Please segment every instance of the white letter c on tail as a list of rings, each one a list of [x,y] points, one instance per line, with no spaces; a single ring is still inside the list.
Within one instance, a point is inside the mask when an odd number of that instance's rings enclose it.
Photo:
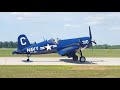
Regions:
[[[21,37],[20,39],[21,45],[27,45],[25,44],[27,43],[22,41],[26,39],[25,37]]]

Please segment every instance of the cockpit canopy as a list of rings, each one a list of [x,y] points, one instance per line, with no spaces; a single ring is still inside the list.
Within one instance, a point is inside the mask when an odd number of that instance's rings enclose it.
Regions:
[[[47,41],[54,44],[58,44],[60,39],[58,38],[55,39],[51,38],[53,39],[51,39]]]

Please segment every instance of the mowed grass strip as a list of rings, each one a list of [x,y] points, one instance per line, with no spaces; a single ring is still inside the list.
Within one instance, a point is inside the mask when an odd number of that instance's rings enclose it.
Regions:
[[[28,55],[22,55],[24,54],[19,55],[21,54],[15,55],[12,54],[12,52],[17,49],[12,48],[14,49],[10,48],[1,48],[0,51],[0,57],[26,57]],[[43,54],[33,55],[30,57],[59,57],[61,56],[56,53],[52,53],[50,54]]]
[[[93,49],[93,51],[90,49],[87,49],[83,50],[83,52],[84,56],[89,57],[120,57],[120,49]]]
[[[2,65],[4,66],[0,66],[0,78],[120,78],[120,66],[49,66],[43,65],[39,66],[38,64],[38,66],[34,65],[30,66],[10,66],[4,65],[6,66]]]
[[[84,50],[83,51],[83,55],[86,57],[120,57],[120,49],[93,49],[93,52],[92,49],[86,49]],[[12,48],[14,49],[10,48],[8,49],[4,48],[1,48],[0,51],[0,57],[26,57],[26,55],[12,55],[12,52],[16,49]],[[51,53],[53,54],[43,54],[39,55],[41,54],[37,55],[33,55],[30,57],[62,57],[56,53]]]

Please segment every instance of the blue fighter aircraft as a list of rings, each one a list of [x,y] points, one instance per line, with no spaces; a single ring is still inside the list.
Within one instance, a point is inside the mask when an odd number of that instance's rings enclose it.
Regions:
[[[38,54],[42,54],[57,53],[62,56],[68,56],[66,57],[70,58],[72,57],[74,61],[80,60],[80,62],[85,62],[86,60],[87,59],[83,56],[82,51],[83,49],[87,48],[92,47],[92,43],[96,43],[95,44],[97,43],[94,41],[92,41],[92,36],[90,26],[89,27],[89,37],[74,38],[72,39],[63,39],[65,40],[56,39],[44,40],[44,41],[39,43],[31,44],[30,43],[25,35],[23,34],[18,37],[18,47],[17,51],[13,51],[12,54],[26,54],[28,58],[27,60],[28,62],[30,61],[29,58],[31,55]],[[78,55],[77,57],[76,52],[79,52],[80,56],[80,58],[78,58]]]

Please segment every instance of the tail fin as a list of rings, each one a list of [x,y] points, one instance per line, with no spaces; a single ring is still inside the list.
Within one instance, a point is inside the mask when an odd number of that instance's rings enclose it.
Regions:
[[[21,34],[18,38],[18,50],[20,50],[26,47],[30,46],[30,43],[27,38],[24,34]]]

